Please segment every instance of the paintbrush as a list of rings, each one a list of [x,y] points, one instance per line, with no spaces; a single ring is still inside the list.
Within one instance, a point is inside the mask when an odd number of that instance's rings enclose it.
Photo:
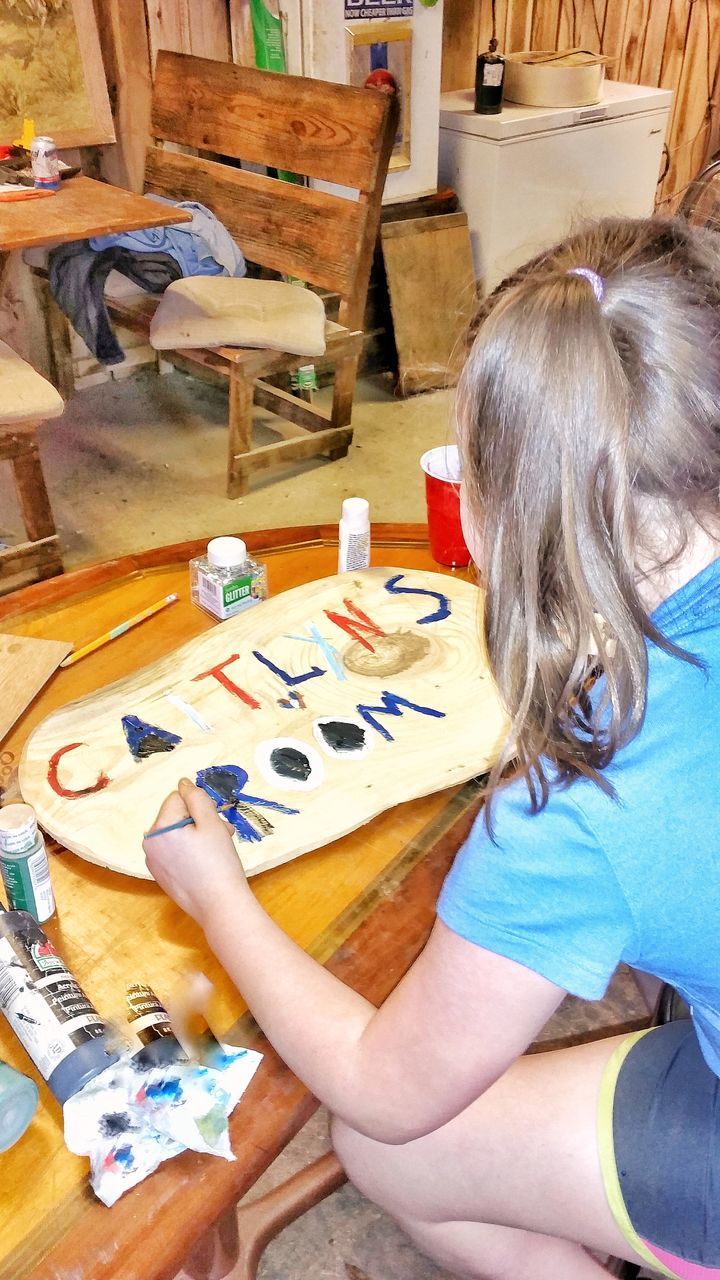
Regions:
[[[225,1054],[222,1044],[212,1028],[215,993],[213,985],[201,971],[192,971],[183,975],[183,979],[175,988],[165,1003],[174,1035],[190,1059],[201,1062],[205,1066],[221,1065]]]
[[[149,831],[144,833],[144,839],[150,839],[194,824],[194,820],[190,815],[185,818],[167,826]],[[222,813],[228,811],[236,806],[236,802],[232,801],[223,804],[217,807],[217,812]]]

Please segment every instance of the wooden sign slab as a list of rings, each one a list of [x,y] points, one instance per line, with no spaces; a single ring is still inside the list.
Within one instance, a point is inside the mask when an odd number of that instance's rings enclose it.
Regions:
[[[22,797],[36,808],[42,827],[83,858],[126,874],[147,878],[141,842],[163,799],[185,775],[205,786],[217,803],[234,801],[226,816],[235,829],[237,847],[247,873],[254,874],[345,835],[389,807],[466,780],[484,771],[495,757],[508,727],[481,652],[481,594],[475,586],[448,576],[409,570],[375,568],[320,580],[281,594],[218,626],[140,672],[53,713],[35,729],[26,745],[19,773]]]
[[[0,638],[0,744],[15,722],[45,684],[71,649],[73,644],[1,633]]]

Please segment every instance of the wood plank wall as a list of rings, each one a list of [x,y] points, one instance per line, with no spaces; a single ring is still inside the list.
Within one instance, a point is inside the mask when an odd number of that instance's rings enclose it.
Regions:
[[[578,47],[598,51],[616,59],[608,74],[620,81],[671,88],[675,94],[668,137],[668,170],[658,189],[658,208],[670,211],[712,153],[720,146],[720,0],[495,0],[497,34],[501,51]],[[485,47],[492,32],[492,0],[445,0],[442,90],[466,88],[473,83],[476,51]]]
[[[142,189],[145,154],[149,130],[152,71],[158,50],[164,48],[225,61],[230,60],[250,65],[254,62],[248,0],[94,0],[110,96],[116,125],[117,145],[89,151],[84,166],[88,172],[96,171],[108,180],[138,191]]]

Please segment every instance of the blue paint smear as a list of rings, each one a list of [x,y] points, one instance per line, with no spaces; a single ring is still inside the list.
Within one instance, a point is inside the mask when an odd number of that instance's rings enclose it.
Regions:
[[[134,1167],[135,1162],[133,1150],[131,1146],[123,1146],[112,1151],[112,1158],[115,1163],[128,1170]]]
[[[315,666],[308,671],[299,675],[294,676],[288,673],[258,651],[253,651],[253,656],[260,662],[267,667],[288,686],[291,687],[302,683],[306,681],[326,674],[325,669]]]
[[[179,1077],[171,1077],[159,1080],[149,1084],[145,1088],[145,1096],[152,1101],[161,1102],[178,1102],[183,1096],[183,1089]]]
[[[305,643],[309,639],[320,647],[322,653],[336,678],[340,681],[345,681],[347,677],[339,651],[328,639],[322,636],[316,624],[308,624],[307,635],[291,635],[286,638]]]
[[[248,773],[239,766],[230,764],[212,766],[197,772],[196,784],[203,789],[217,805],[233,802],[264,808],[288,815],[297,815],[300,811],[270,800],[246,794],[244,788],[248,780]],[[224,811],[223,817],[235,828],[240,838],[248,842],[260,842],[264,837],[235,806]]]
[[[445,713],[428,707],[421,706],[388,691],[383,691],[381,695],[383,706],[374,706],[363,704],[357,706],[358,713],[388,741],[395,741],[387,728],[374,717],[380,714],[385,714],[399,717],[403,715],[402,707],[430,717],[439,718],[445,718]]]
[[[450,616],[451,612],[448,598],[442,593],[416,587],[403,587],[396,585],[404,578],[405,574],[398,574],[385,582],[385,588],[390,594],[399,595],[404,594],[428,596],[438,601],[439,607],[435,613],[417,619],[417,623],[421,625],[444,620]]]
[[[153,754],[173,751],[182,741],[181,736],[148,723],[133,715],[122,717],[122,727],[129,747],[135,761],[140,762]]]

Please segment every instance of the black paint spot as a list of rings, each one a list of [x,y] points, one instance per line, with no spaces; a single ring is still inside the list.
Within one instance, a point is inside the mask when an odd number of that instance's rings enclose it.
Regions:
[[[171,752],[181,741],[181,737],[171,732],[149,724],[135,716],[124,716],[121,721],[127,742],[134,759],[139,762],[148,758],[153,754]]]
[[[270,767],[281,777],[303,782],[307,781],[312,771],[311,763],[307,755],[295,748],[286,746],[273,749],[270,756]]]
[[[366,740],[366,732],[363,727],[353,722],[339,721],[328,721],[320,723],[319,730],[323,739],[329,748],[338,754],[357,752],[364,748]]]
[[[118,1136],[134,1129],[134,1125],[130,1116],[127,1112],[119,1112],[115,1113],[107,1113],[102,1116],[99,1123],[100,1132],[104,1136],[110,1138]]]
[[[229,769],[211,766],[202,772],[205,780],[221,798],[221,802],[230,802],[236,800],[240,790],[237,776]]]

